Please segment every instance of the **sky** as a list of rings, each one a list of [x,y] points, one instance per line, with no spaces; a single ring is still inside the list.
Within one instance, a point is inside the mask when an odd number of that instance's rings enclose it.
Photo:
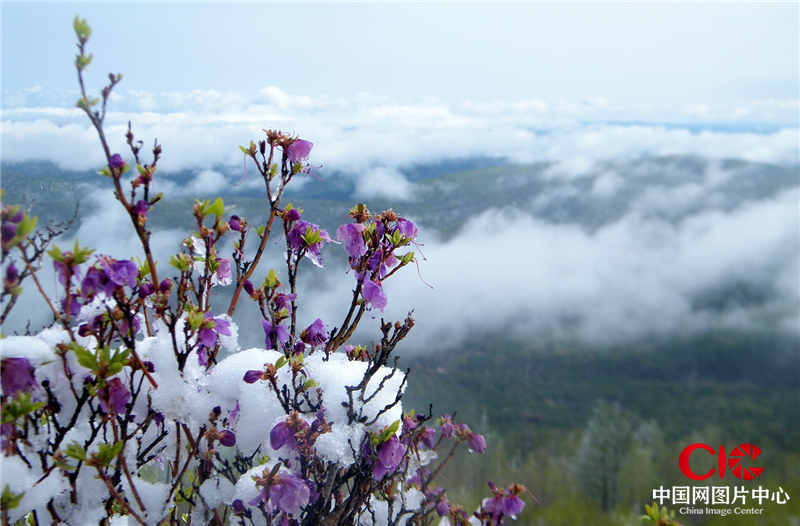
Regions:
[[[769,324],[800,332],[800,220],[800,180],[786,176],[799,167],[798,4],[535,4],[531,5],[155,4],[2,4],[2,161],[50,160],[65,169],[94,170],[104,163],[95,133],[76,107],[71,20],[79,12],[94,27],[88,50],[96,56],[86,76],[95,93],[109,70],[126,75],[111,99],[106,128],[112,150],[124,152],[124,133],[130,120],[139,139],[163,143],[162,171],[189,169],[194,180],[181,186],[164,177],[156,190],[210,198],[241,178],[242,156],[237,147],[263,135],[262,129],[276,127],[314,141],[312,160],[325,178],[336,172],[354,181],[353,200],[387,198],[402,208],[426,197],[421,186],[405,176],[413,164],[479,157],[500,157],[516,163],[546,163],[547,169],[502,178],[510,194],[527,202],[478,211],[448,237],[433,224],[420,224],[426,257],[421,274],[436,287],[430,290],[413,270],[387,287],[393,319],[417,309],[416,346],[433,345],[476,329],[558,333],[566,323],[589,341],[607,341],[716,325],[753,328]],[[123,241],[129,226],[115,203],[91,187],[84,192],[93,211],[74,236],[95,241],[100,252],[126,257],[137,249],[134,240]],[[309,301],[309,310],[333,321],[352,283],[334,272]],[[186,233],[172,230],[154,233],[155,250],[165,262]],[[552,215],[557,210],[607,210],[610,218],[601,222]],[[733,303],[717,310],[696,307],[727,290]],[[529,196],[519,189],[533,181],[538,190]],[[751,302],[754,289],[768,295]]]
[[[38,86],[53,89],[73,88],[71,20],[78,13],[93,26],[94,75],[99,79],[108,71],[125,71],[127,90],[209,90],[251,92],[273,84],[294,95],[341,96],[363,91],[392,97],[563,98],[574,100],[602,97],[617,103],[651,104],[656,102],[704,104],[709,102],[798,97],[798,4],[724,4],[702,3],[668,4],[431,4],[329,4],[62,3],[2,3],[2,66],[4,94]]]

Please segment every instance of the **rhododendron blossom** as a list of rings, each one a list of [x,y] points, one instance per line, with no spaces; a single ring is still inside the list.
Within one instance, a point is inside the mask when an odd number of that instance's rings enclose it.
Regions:
[[[122,76],[110,74],[98,100],[87,93],[84,72],[92,60],[85,48],[92,32],[85,20],[76,17],[73,26],[79,44],[75,61],[81,93],[77,104],[98,134],[105,160],[98,171],[114,184],[108,198],[117,200],[141,249],[124,260],[97,253],[77,242],[67,251],[54,242],[56,230],[34,233],[36,221],[14,205],[2,205],[3,310],[10,311],[19,292],[50,258],[59,283],[53,297],[37,286],[51,317],[46,325],[26,335],[0,338],[2,512],[4,524],[136,524],[144,526],[215,525],[350,525],[426,523],[443,516],[465,524],[468,516],[433,483],[458,447],[484,453],[487,440],[461,422],[403,410],[408,375],[394,361],[395,349],[417,323],[410,313],[400,320],[380,320],[379,332],[371,339],[356,331],[367,310],[385,310],[388,300],[382,285],[413,260],[418,226],[389,209],[375,214],[359,203],[348,212],[353,221],[337,228],[335,242],[322,227],[303,218],[301,209],[281,204],[283,190],[295,177],[307,176],[312,142],[272,129],[240,149],[264,181],[266,210],[254,219],[231,214],[222,199],[196,201],[186,213],[195,219],[194,231],[166,258],[155,258],[148,216],[162,204],[157,167],[163,151],[157,142],[145,153],[130,124],[124,138],[131,152],[125,154],[138,176],[122,176],[129,169],[122,153],[110,153],[104,123],[109,96]],[[304,310],[297,278],[313,270],[304,257],[321,267],[323,252],[335,249],[349,262],[351,287],[341,313],[322,319]],[[522,486],[491,487],[492,495],[470,519],[494,526],[523,511]],[[257,316],[264,331],[263,346],[241,349],[237,316]],[[265,269],[261,257],[283,236],[278,253],[283,269]],[[439,457],[443,444],[452,452]]]

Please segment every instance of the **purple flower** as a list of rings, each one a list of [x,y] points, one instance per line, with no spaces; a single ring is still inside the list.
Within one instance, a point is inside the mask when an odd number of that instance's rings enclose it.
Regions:
[[[138,266],[132,261],[124,260],[114,262],[109,266],[107,266],[106,271],[110,280],[115,284],[119,286],[124,286],[135,287],[137,282],[138,274]]]
[[[362,292],[364,299],[374,308],[378,308],[382,313],[387,303],[387,299],[381,285],[371,280],[366,280],[363,285]]]
[[[16,213],[8,219],[13,223],[20,223],[24,218],[24,214],[21,208],[22,207],[18,207]]]
[[[265,332],[265,348],[272,349],[276,348],[276,341],[284,344],[289,340],[289,334],[285,326],[279,324],[276,326],[270,322],[265,320],[262,322],[262,326]]]
[[[138,288],[138,293],[141,298],[145,298],[151,295],[154,291],[153,285],[149,282],[145,282]]]
[[[170,291],[172,287],[172,282],[169,278],[165,278],[159,285],[159,292],[164,293],[166,293]]]
[[[102,292],[110,296],[112,293],[115,287],[114,283],[110,280],[108,275],[103,269],[95,267],[90,267],[87,271],[86,275],[81,283],[81,293],[84,297],[89,298],[93,297],[97,293]]]
[[[236,215],[232,215],[229,219],[228,223],[231,230],[237,231],[241,231],[242,227],[241,219],[240,217]]]
[[[244,374],[243,381],[247,383],[254,383],[262,378],[263,372],[258,370],[249,370]]]
[[[484,453],[487,447],[487,444],[484,436],[478,433],[470,432],[468,439],[468,445],[471,450],[480,454]]]
[[[236,437],[234,433],[228,430],[224,430],[221,434],[221,438],[219,440],[222,445],[227,447],[231,447],[235,445],[236,441]]]
[[[437,503],[435,508],[437,513],[440,517],[445,516],[449,514],[450,508],[447,497],[444,494]]]
[[[446,438],[452,437],[455,432],[455,427],[453,424],[450,416],[443,416],[440,420],[442,435]]]
[[[110,157],[109,164],[112,169],[121,169],[125,166],[125,162],[122,158],[120,154],[114,154]]]
[[[19,277],[19,273],[13,261],[6,267],[5,280],[6,283],[12,286],[17,282]]]
[[[402,217],[397,219],[397,228],[400,232],[405,237],[413,240],[418,234],[418,230],[415,224],[411,221]]]
[[[409,414],[403,416],[402,422],[403,424],[403,433],[407,433],[409,431],[416,429],[418,425],[416,418]]]
[[[0,440],[0,448],[5,449],[9,446],[7,438],[12,438],[15,433],[16,425],[12,422],[0,425],[0,437],[2,437],[2,440]]]
[[[67,267],[63,262],[54,260],[53,262],[53,266],[58,278],[59,283],[66,286],[67,282],[67,275],[68,271]]]
[[[249,280],[245,280],[243,284],[244,289],[248,295],[253,296],[253,295],[255,291],[254,287],[251,281]]]
[[[230,322],[222,318],[215,318],[209,313],[205,313],[202,325],[198,332],[198,341],[200,344],[200,348],[198,351],[198,356],[201,365],[207,365],[207,351],[216,345],[219,334],[230,336]]]
[[[322,320],[318,318],[312,324],[302,331],[301,336],[302,341],[314,347],[322,344],[327,340],[326,333],[326,329]]]
[[[137,216],[142,217],[146,216],[150,208],[150,206],[148,202],[144,200],[138,200],[133,209],[133,211]]]
[[[74,296],[70,296],[69,315],[72,316],[76,316],[80,313],[81,305]],[[63,312],[66,312],[66,298],[61,300],[61,307]]]
[[[4,358],[0,363],[0,384],[5,395],[14,397],[18,392],[29,392],[38,386],[34,376],[34,371],[28,359],[24,358],[12,358]]]
[[[402,444],[396,436],[392,436],[390,439],[383,443],[378,448],[378,459],[373,468],[373,477],[376,481],[382,479],[384,475],[395,470],[402,460],[406,450],[406,446]]]
[[[108,414],[110,406],[114,413],[121,414],[125,412],[126,404],[129,400],[131,396],[129,391],[124,385],[119,378],[115,377],[108,381],[105,388],[100,391],[99,402],[102,410]]]
[[[304,248],[306,249],[305,254],[316,266],[322,266],[321,252],[320,251],[324,242],[333,242],[326,230],[322,229],[318,225],[310,223],[304,220],[297,220],[288,234],[287,239],[290,248],[296,255]],[[319,235],[320,240],[309,245],[303,237],[314,232]]]
[[[382,260],[383,254],[381,249],[377,249],[370,257],[367,262],[369,271],[373,271],[377,269]]]
[[[250,512],[245,507],[243,503],[240,499],[235,499],[231,504],[233,511],[235,515],[245,515],[245,514],[249,515]]]
[[[504,513],[503,498],[501,495],[495,495],[494,497],[485,499],[482,503],[482,509],[496,518],[500,516],[500,514]]]
[[[286,308],[288,312],[291,312],[292,306],[292,302],[296,300],[296,294],[290,294],[280,293],[275,296],[274,302],[279,312],[282,309]]]
[[[348,254],[352,258],[359,258],[365,254],[367,250],[363,237],[364,226],[358,223],[354,224],[350,223],[339,226],[336,232],[336,239],[344,243],[344,247]]]
[[[2,242],[6,243],[12,240],[16,235],[17,228],[15,224],[8,222],[4,222],[1,229],[2,231]]]
[[[422,432],[420,436],[421,436],[421,440],[428,448],[433,449],[435,445],[436,441],[436,433],[434,429],[426,427]]]
[[[295,432],[286,421],[282,421],[275,425],[270,432],[270,444],[272,448],[277,451],[286,444],[293,450],[296,446]]]
[[[299,220],[301,216],[299,209],[295,208],[293,208],[288,211],[287,211],[285,216],[287,220],[291,221],[292,222]]]
[[[203,347],[208,348],[215,346],[217,339],[217,333],[212,329],[214,328],[204,327],[199,330],[198,335],[198,341]]]
[[[128,336],[132,336],[137,335],[141,327],[140,322],[138,317],[134,316],[132,319],[132,328],[134,332],[130,333],[131,327],[128,322],[127,318],[123,318],[120,322],[120,331],[123,335]]]
[[[503,513],[510,516],[514,518],[522,512],[525,506],[525,502],[516,495],[506,496],[503,500]]]
[[[300,162],[308,157],[313,146],[313,143],[309,141],[301,139],[297,139],[292,142],[288,148],[287,155],[291,162]]]
[[[310,497],[310,489],[305,480],[294,475],[279,474],[274,480],[270,488],[270,499],[277,508],[290,515],[298,513],[302,507],[308,504]]]
[[[217,282],[222,285],[227,285],[231,283],[232,279],[231,260],[227,258],[221,258],[217,260],[218,265],[216,273]]]

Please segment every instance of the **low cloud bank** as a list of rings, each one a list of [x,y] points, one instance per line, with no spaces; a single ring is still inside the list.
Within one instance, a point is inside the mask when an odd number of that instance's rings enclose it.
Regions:
[[[797,101],[756,101],[746,107],[677,110],[677,116],[646,109],[623,110],[604,100],[572,104],[542,101],[398,101],[360,94],[348,99],[311,98],[287,94],[271,87],[251,98],[215,92],[180,94],[123,93],[112,106],[124,110],[109,113],[108,133],[115,151],[122,151],[126,122],[132,119],[137,137],[149,142],[155,136],[164,146],[163,169],[196,168],[187,184],[162,179],[166,194],[211,195],[235,183],[238,176],[208,170],[208,166],[242,166],[237,146],[261,135],[262,127],[278,127],[314,140],[313,162],[324,162],[322,169],[352,173],[355,198],[383,198],[412,205],[423,182],[406,178],[404,166],[457,158],[504,157],[519,163],[548,161],[529,203],[472,212],[456,234],[439,232],[434,222],[421,225],[420,276],[412,267],[385,285],[390,302],[384,317],[398,320],[411,308],[419,321],[409,340],[411,348],[430,349],[460,343],[478,334],[501,330],[520,338],[558,337],[610,342],[713,327],[798,329],[800,257],[797,206],[800,195],[797,182],[774,184],[768,175],[728,168],[719,159],[731,158],[777,164],[792,169],[798,165],[796,115]],[[96,137],[76,109],[26,106],[25,98],[3,112],[3,160],[50,159],[65,168],[84,169],[102,165]],[[127,220],[110,195],[91,194],[97,209],[82,222],[76,238],[94,243],[99,252],[124,257],[140,253]],[[352,275],[344,276],[343,251],[331,246],[330,269],[307,287],[300,315],[302,324],[320,315],[329,326],[337,324],[352,288]],[[156,232],[152,241],[159,261],[166,262],[187,232]],[[709,165],[700,175],[662,160],[642,164],[641,156],[695,156]],[[42,312],[40,300],[26,296],[17,310],[16,326],[33,313]],[[359,339],[376,339],[379,313],[373,313]],[[623,114],[652,119],[634,124],[613,122]],[[771,126],[765,130],[745,124],[754,115]],[[504,184],[528,184],[524,174],[508,176]],[[666,125],[667,120],[695,123],[697,127]],[[701,123],[715,120],[729,127],[706,127]],[[449,194],[459,194],[458,184],[450,180]],[[44,281],[56,284],[48,264]],[[261,180],[248,181],[243,188],[260,187]]]

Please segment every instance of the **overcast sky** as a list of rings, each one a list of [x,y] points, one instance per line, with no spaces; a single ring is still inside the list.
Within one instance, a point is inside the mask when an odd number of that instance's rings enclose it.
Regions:
[[[275,85],[292,94],[315,96],[344,96],[363,91],[390,97],[538,97],[547,99],[601,97],[618,104],[708,103],[722,101],[798,98],[798,8],[795,2],[768,5],[656,4],[412,5],[275,4],[113,3],[2,3],[2,83],[4,95],[36,86],[52,90],[74,87],[72,19],[76,13],[88,19],[94,30],[90,49],[96,56],[89,75],[99,79],[111,70],[125,72],[125,89],[160,90],[210,89],[248,93]]]

